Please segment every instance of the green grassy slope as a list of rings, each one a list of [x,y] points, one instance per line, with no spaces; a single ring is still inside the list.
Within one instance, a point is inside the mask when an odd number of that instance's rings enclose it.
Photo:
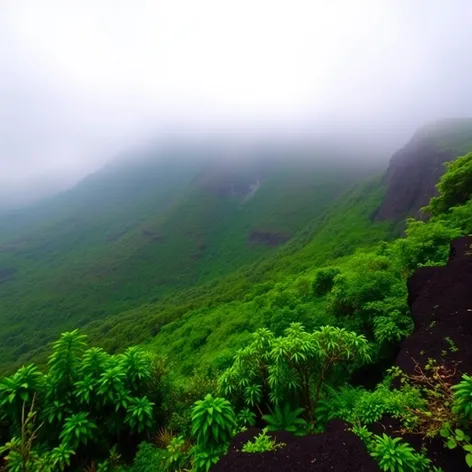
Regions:
[[[239,278],[215,288],[213,293],[207,297],[208,303],[194,310],[185,313],[173,322],[166,324],[150,344],[151,349],[167,356],[174,361],[177,369],[186,373],[205,362],[219,368],[227,367],[236,349],[243,346],[257,328],[268,326],[280,333],[293,321],[312,320],[312,328],[326,324],[337,324],[324,311],[324,300],[311,296],[311,281],[316,270],[328,263],[342,265],[342,258],[361,245],[366,247],[381,240],[389,238],[391,225],[384,223],[373,223],[368,219],[380,202],[383,188],[377,180],[359,186],[338,200],[321,218],[305,231],[313,236],[302,233],[287,247],[282,249],[248,271],[240,271]],[[239,294],[234,294],[232,300],[214,303],[218,290],[226,291],[227,285],[232,284],[242,287]],[[295,301],[302,297],[304,301],[303,305],[291,306],[290,293]],[[308,236],[310,243],[303,245]]]
[[[373,244],[390,236],[390,225],[386,223],[372,223],[370,216],[379,204],[383,194],[383,187],[378,179],[369,179],[340,197],[285,245],[278,248],[258,262],[241,268],[224,277],[213,279],[201,285],[172,294],[154,303],[143,304],[137,308],[85,325],[84,329],[93,343],[115,352],[137,343],[146,343],[152,350],[168,355],[175,363],[175,369],[188,374],[197,365],[209,363],[222,367],[230,359],[235,347],[239,347],[257,327],[274,324],[281,327],[309,313],[316,323],[325,323],[329,321],[323,311],[324,302],[308,296],[302,311],[280,311],[287,303],[285,294],[292,291],[296,293],[295,299],[308,290],[307,285],[318,268],[326,264],[342,261],[342,257],[350,254],[359,246]]]
[[[169,156],[157,160],[152,156],[130,166],[124,161],[110,166],[80,183],[75,189],[25,212],[0,219],[0,359],[3,366],[24,361],[67,328],[83,327],[110,316],[126,319],[126,312],[133,309],[146,314],[149,306],[160,305],[181,314],[189,309],[179,292],[177,304],[172,298],[174,291],[202,285],[209,288],[216,277],[223,277],[278,250],[277,245],[264,244],[264,238],[290,239],[309,222],[323,213],[328,204],[372,171],[372,166],[359,164],[347,159],[326,165],[317,160],[297,159],[295,155],[291,160],[252,161],[227,168],[207,159]],[[136,323],[129,339],[146,340]],[[166,320],[176,318],[172,313],[150,329],[154,334]],[[250,199],[248,189],[258,181],[260,186]],[[237,276],[231,290],[224,290],[228,298],[239,283]],[[120,348],[121,336],[112,340],[115,349]],[[250,238],[253,232],[263,236],[261,240]],[[194,304],[195,295],[191,295],[188,304]],[[111,340],[105,333],[99,336]]]

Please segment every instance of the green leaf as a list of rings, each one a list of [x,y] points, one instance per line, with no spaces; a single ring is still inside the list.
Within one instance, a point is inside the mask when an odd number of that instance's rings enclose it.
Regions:
[[[450,435],[450,430],[448,429],[442,428],[440,431],[440,435],[445,438],[448,438]]]
[[[447,442],[447,447],[450,449],[454,449],[457,445],[457,444],[454,438],[449,438]]]
[[[465,458],[467,464],[469,468],[472,468],[472,454],[470,453],[468,453]]]

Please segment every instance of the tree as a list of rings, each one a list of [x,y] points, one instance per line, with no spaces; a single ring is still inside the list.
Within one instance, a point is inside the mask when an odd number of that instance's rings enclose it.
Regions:
[[[365,337],[344,329],[327,325],[308,334],[300,323],[293,323],[285,331],[285,336],[276,337],[267,329],[258,330],[253,337],[253,342],[236,355],[233,366],[223,373],[219,382],[219,388],[225,394],[241,398],[247,405],[259,407],[266,399],[277,405],[292,400],[305,409],[305,413],[308,419],[313,420],[315,407],[320,397],[323,385],[330,380],[335,370],[341,366],[351,363],[361,364],[370,361],[369,347]]]
[[[445,163],[446,171],[441,178],[437,186],[440,195],[431,199],[429,206],[424,209],[429,212],[434,216],[447,212],[454,206],[465,204],[469,200],[472,195],[472,153],[469,153],[455,160]]]
[[[147,353],[136,347],[130,348],[121,355],[110,355],[100,348],[87,349],[86,337],[76,330],[62,334],[52,346],[52,353],[49,358],[49,370],[44,376],[35,365],[22,366],[15,374],[0,380],[0,418],[6,420],[11,439],[4,450],[8,453],[10,464],[31,464],[31,470],[42,470],[38,465],[41,460],[41,467],[60,468],[75,454],[80,459],[97,459],[88,455],[93,451],[109,451],[114,444],[121,445],[120,438],[148,433],[153,429],[155,415],[155,404],[147,397],[154,394],[159,387],[160,378],[156,379],[154,359]],[[25,408],[32,408],[33,400],[35,405],[34,414],[28,415],[26,423],[29,427],[37,417],[41,424],[40,435],[35,429],[30,441],[24,442]],[[32,438],[38,442],[38,447],[32,447]],[[48,453],[36,452],[50,449]]]

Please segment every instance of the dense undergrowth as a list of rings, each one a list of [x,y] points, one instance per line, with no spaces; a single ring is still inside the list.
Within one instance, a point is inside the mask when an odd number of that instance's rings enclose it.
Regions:
[[[79,327],[89,334],[92,342],[114,352],[153,338],[162,326],[195,308],[234,299],[252,284],[239,269],[278,252],[278,246],[250,240],[253,231],[284,239],[293,238],[308,222],[321,217],[331,203],[355,185],[379,171],[377,166],[360,164],[355,161],[324,164],[318,160],[300,162],[300,158],[241,165],[241,169],[221,169],[218,163],[196,157],[197,149],[189,156],[150,156],[141,163],[114,164],[93,175],[66,193],[22,213],[0,218],[0,372],[11,370],[25,362],[47,356],[47,347],[61,332]],[[260,172],[262,184],[256,194],[247,201],[242,191],[256,180]],[[243,188],[235,195],[230,194],[231,186]],[[141,326],[126,321],[138,317]],[[229,279],[222,283],[214,283],[223,278]]]
[[[417,267],[444,264],[448,257],[450,239],[472,232],[472,153],[452,162],[438,185],[440,193],[425,210],[433,216],[427,221],[408,220],[405,237],[369,245],[346,257],[319,259],[317,268],[297,276],[290,275],[276,284],[269,278],[254,286],[249,296],[217,313],[213,307],[201,309],[168,325],[157,335],[171,346],[167,353],[182,350],[184,356],[212,345],[212,335],[223,336],[227,325],[229,340],[213,357],[208,355],[199,365],[189,363],[180,368],[171,362],[183,362],[161,355],[166,351],[154,343],[144,348],[131,347],[121,354],[108,354],[102,348],[87,348],[84,336],[77,331],[64,333],[52,347],[45,374],[32,363],[0,381],[0,437],[7,471],[102,470],[158,471],[209,470],[227,448],[233,434],[256,424],[271,430],[285,430],[299,435],[321,432],[330,419],[339,418],[351,424],[352,431],[360,436],[382,470],[399,471],[440,470],[423,454],[416,451],[402,439],[373,435],[367,427],[387,414],[400,420],[403,430],[427,437],[442,437],[447,448],[463,448],[465,461],[472,466],[472,378],[464,376],[458,385],[450,385],[442,374],[443,367],[432,361],[417,376],[408,376],[396,368],[389,368],[399,342],[413,330],[406,300],[406,280]],[[243,448],[248,454],[282,447],[264,433]],[[336,224],[326,229],[326,248]],[[245,315],[235,320],[232,315],[243,308]],[[370,382],[359,383],[359,377],[369,377]],[[246,346],[238,349],[244,339]]]

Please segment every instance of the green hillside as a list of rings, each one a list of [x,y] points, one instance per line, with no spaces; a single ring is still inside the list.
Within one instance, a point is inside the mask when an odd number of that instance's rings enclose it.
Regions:
[[[3,216],[0,221],[0,364],[4,367],[31,357],[37,348],[44,347],[63,330],[95,324],[98,320],[114,317],[125,319],[129,310],[147,314],[149,306],[176,306],[179,313],[186,309],[180,291],[176,302],[172,294],[179,290],[200,286],[209,287],[217,277],[225,277],[242,267],[278,252],[281,246],[293,246],[299,238],[298,232],[325,213],[329,205],[358,182],[378,172],[379,164],[359,163],[359,156],[366,157],[366,150],[356,149],[342,155],[325,147],[323,151],[285,150],[268,157],[263,153],[232,161],[221,160],[219,154],[185,150],[150,152],[118,160],[80,183],[72,190],[24,211]],[[145,340],[142,330],[149,338],[149,330],[136,326],[128,341]],[[119,338],[105,338],[119,349]]]
[[[420,304],[422,342],[413,359],[407,343],[418,339],[408,304],[407,279],[421,267],[425,285],[422,294],[428,292],[432,272],[448,260],[451,240],[472,232],[472,152],[449,163],[438,187],[440,194],[430,200],[428,221],[409,219],[404,236],[393,235],[394,222],[375,222],[373,217],[386,191],[383,179],[370,177],[340,190],[283,244],[274,247],[272,238],[260,258],[237,268],[238,262],[229,263],[230,271],[214,279],[211,272],[192,273],[198,283],[162,293],[160,298],[86,324],[79,330],[66,332],[46,349],[41,346],[22,355],[20,362],[33,358],[40,364],[27,364],[0,381],[0,453],[6,456],[6,470],[95,470],[145,472],[209,471],[214,464],[231,462],[235,455],[267,452],[253,462],[258,465],[288,444],[274,442],[264,431],[251,443],[246,435],[248,427],[265,425],[268,430],[312,437],[324,432],[335,418],[350,425],[342,434],[359,436],[349,455],[361,453],[383,469],[420,471],[465,470],[470,461],[470,397],[471,385],[468,337],[464,339],[464,328],[469,322],[465,311],[463,322],[444,337],[444,325],[452,326],[449,309],[425,314]],[[225,220],[233,205],[242,216],[246,205],[257,199],[257,193],[248,200],[240,173],[230,187],[230,198],[225,200],[227,172],[208,180],[208,170],[192,179],[173,204],[193,237],[202,234],[210,220],[202,219],[206,209],[215,216],[220,209],[221,222],[206,241],[226,239],[229,249],[233,247],[229,228],[254,228],[252,220],[245,226],[236,218]],[[290,227],[276,224],[266,202],[257,234],[287,234]],[[170,206],[157,218],[160,237],[174,232],[173,212]],[[469,274],[470,237],[460,239],[463,253],[458,261]],[[295,188],[279,177],[287,173],[272,172],[276,189]],[[234,435],[245,438],[241,452],[228,450]],[[311,166],[304,165],[297,179],[300,190]],[[315,174],[327,184],[329,167],[318,168]],[[274,194],[272,212],[288,210]],[[41,335],[54,333],[55,325],[49,331],[29,320]],[[186,246],[179,241],[166,247],[182,251]],[[392,418],[398,421],[398,430],[386,429]],[[413,371],[397,361],[406,356]],[[465,294],[466,286],[454,276],[454,280]],[[317,456],[322,467],[330,460]],[[425,446],[414,449],[418,437]],[[449,274],[455,273],[458,265],[449,267]],[[198,208],[201,218],[191,218]],[[26,322],[22,329],[31,336]],[[453,361],[464,356],[464,364]]]

